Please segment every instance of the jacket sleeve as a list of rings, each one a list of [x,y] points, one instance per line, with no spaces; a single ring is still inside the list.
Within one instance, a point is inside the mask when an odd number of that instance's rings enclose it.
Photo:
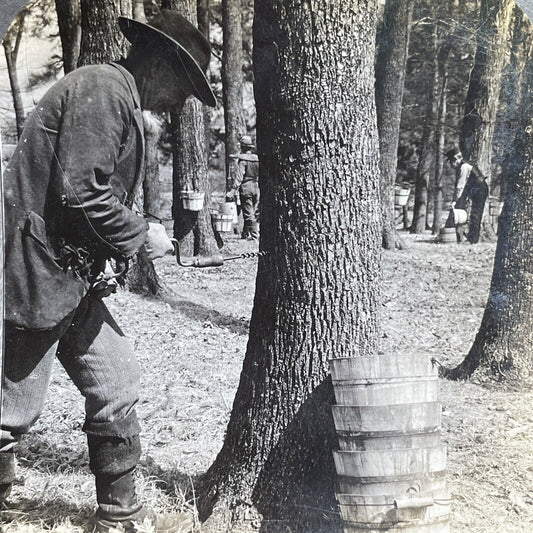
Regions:
[[[110,180],[122,148],[133,121],[133,104],[127,88],[117,78],[92,75],[79,79],[65,94],[56,145],[57,169],[64,199],[68,208],[79,215],[86,222],[89,233],[115,255],[131,257],[146,240],[146,222],[120,202],[113,192]]]

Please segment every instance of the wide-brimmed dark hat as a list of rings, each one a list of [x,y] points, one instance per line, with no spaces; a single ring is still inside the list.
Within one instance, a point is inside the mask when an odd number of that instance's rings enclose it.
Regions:
[[[451,161],[455,159],[456,156],[462,156],[462,154],[460,150],[458,148],[454,147],[455,148],[452,148],[445,153],[445,157],[449,160]]]
[[[173,10],[162,10],[146,24],[126,17],[119,17],[118,22],[122,32],[132,45],[141,45],[145,44],[158,46],[169,51],[176,60],[176,67],[182,66],[188,76],[194,90],[193,94],[202,102],[212,107],[216,107],[216,98],[205,75],[209,64],[211,49],[209,42],[201,32],[185,18]]]

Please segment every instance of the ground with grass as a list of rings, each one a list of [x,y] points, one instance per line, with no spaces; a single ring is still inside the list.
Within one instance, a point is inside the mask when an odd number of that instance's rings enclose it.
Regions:
[[[196,476],[207,470],[221,446],[244,356],[255,285],[256,261],[252,259],[228,263],[219,269],[187,270],[179,268],[169,256],[156,265],[166,288],[163,298],[141,296],[122,291],[107,299],[109,307],[133,343],[143,368],[142,396],[138,411],[143,425],[143,455],[138,477],[140,497],[158,510],[194,509],[194,501],[185,501],[184,494],[194,485]],[[464,383],[440,382],[443,411],[443,436],[448,448],[448,485],[452,495],[452,531],[458,533],[530,533],[533,529],[533,392],[509,390],[495,380],[477,379]],[[479,326],[488,292],[495,244],[443,245],[433,243],[430,235],[414,237],[405,234],[407,247],[399,252],[384,252],[383,335],[380,351],[384,353],[418,353],[432,357],[447,365],[459,363],[470,347]],[[42,418],[18,448],[19,481],[14,488],[9,507],[3,511],[0,526],[1,533],[86,532],[96,505],[83,432],[83,401],[58,364]],[[254,251],[255,243],[230,237],[226,253]]]

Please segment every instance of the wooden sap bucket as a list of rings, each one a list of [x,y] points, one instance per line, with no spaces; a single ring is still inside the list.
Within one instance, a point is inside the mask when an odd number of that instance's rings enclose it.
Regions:
[[[444,244],[457,243],[457,236],[455,228],[441,228],[439,235],[438,241]]]
[[[233,230],[234,218],[232,214],[226,214],[214,213],[211,215],[214,229],[218,232],[223,233],[231,232]]]
[[[220,204],[219,211],[221,214],[230,215],[233,217],[233,223],[237,224],[239,219],[238,218],[238,212],[236,203],[232,201],[228,202],[224,202]]]
[[[456,225],[460,224],[464,224],[466,223],[468,218],[468,212],[462,209],[453,209],[454,221]]]
[[[407,188],[395,187],[395,206],[398,207],[403,207],[407,205],[409,198],[410,193],[410,189]]]
[[[333,452],[337,475],[337,497],[345,532],[378,531],[413,533],[449,533],[450,497],[446,488],[446,451],[441,441],[441,407],[438,401],[438,371],[427,356],[384,356],[332,359],[330,367],[337,405],[331,407],[340,449]]]
[[[203,207],[204,201],[204,192],[200,192],[191,190],[184,190],[180,192],[180,197],[182,201],[184,210],[193,211],[201,211]]]

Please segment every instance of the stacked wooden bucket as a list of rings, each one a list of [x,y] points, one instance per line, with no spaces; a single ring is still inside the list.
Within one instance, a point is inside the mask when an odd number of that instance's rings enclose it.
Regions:
[[[450,498],[445,482],[446,456],[445,448],[441,443],[437,370],[428,358],[409,356],[376,356],[375,357],[341,358],[331,360],[331,371],[337,405],[332,407],[340,448],[334,455],[338,478],[337,495],[345,533],[449,533]]]

